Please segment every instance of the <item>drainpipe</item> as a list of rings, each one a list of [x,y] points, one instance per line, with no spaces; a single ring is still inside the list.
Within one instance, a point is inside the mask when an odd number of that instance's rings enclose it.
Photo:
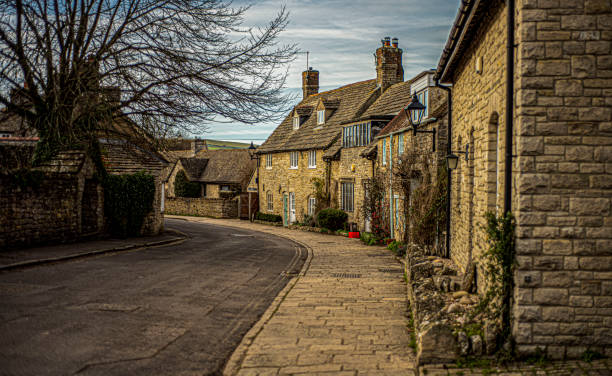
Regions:
[[[393,206],[393,186],[392,188],[393,180],[392,176],[393,162],[392,164],[393,158],[392,150],[393,148],[393,132],[389,136],[389,177],[390,185],[389,183],[390,213],[390,237],[394,239],[394,218],[393,213],[394,215]]]
[[[513,128],[514,91],[514,48],[515,40],[514,36],[515,30],[515,19],[514,15],[515,7],[515,0],[507,0],[507,23],[508,27],[507,34],[507,50],[506,99],[505,120],[506,124],[505,163],[504,215],[508,214],[511,210],[512,198],[511,199],[512,189],[512,168]]]
[[[450,233],[451,225],[451,193],[452,171],[451,169],[447,168],[447,181],[446,214],[447,218],[446,225],[446,257],[450,259],[451,239]],[[436,86],[446,91],[447,95],[448,110],[447,113],[448,118],[447,123],[447,155],[452,154],[452,93],[451,88],[440,84],[437,77],[435,81]]]

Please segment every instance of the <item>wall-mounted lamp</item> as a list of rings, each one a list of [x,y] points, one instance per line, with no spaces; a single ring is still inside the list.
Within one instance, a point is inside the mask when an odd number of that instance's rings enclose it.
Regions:
[[[405,114],[408,119],[413,131],[413,136],[416,137],[417,133],[430,133],[433,135],[432,146],[432,152],[435,152],[435,147],[436,129],[428,130],[418,130],[418,126],[419,126],[422,120],[424,112],[426,108],[423,104],[420,103],[416,94],[414,94],[410,103],[403,109]]]
[[[466,144],[465,151],[455,151],[450,153],[452,154],[447,155],[446,160],[447,158],[447,165],[448,169],[453,170],[451,169],[456,169],[458,164],[459,158],[455,153],[460,154],[464,154],[465,156],[465,160],[468,161],[469,159],[469,144]]]
[[[248,152],[251,159],[251,160],[258,159],[259,159],[259,156],[256,154],[255,153],[256,148],[254,145],[253,141],[251,141],[251,143],[249,147],[248,148]]]

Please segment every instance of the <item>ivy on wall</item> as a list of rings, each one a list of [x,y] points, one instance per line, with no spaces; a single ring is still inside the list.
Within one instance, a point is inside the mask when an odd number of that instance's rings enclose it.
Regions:
[[[108,175],[104,180],[104,195],[105,213],[109,222],[109,230],[112,235],[123,237],[140,235],[145,216],[152,211],[155,194],[155,181],[153,176],[144,172],[139,172],[134,174],[118,175]]]
[[[182,197],[195,198],[200,197],[201,193],[201,188],[200,183],[194,182],[190,182],[187,178],[186,173],[182,170],[176,174],[175,180],[174,191],[176,197]]]

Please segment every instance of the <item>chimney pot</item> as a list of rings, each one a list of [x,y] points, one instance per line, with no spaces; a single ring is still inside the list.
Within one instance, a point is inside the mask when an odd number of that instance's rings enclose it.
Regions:
[[[398,38],[393,38],[392,41],[392,45],[394,48],[398,48]]]
[[[384,45],[385,47],[389,47],[390,46],[390,42],[391,38],[387,36],[387,37],[384,38]]]

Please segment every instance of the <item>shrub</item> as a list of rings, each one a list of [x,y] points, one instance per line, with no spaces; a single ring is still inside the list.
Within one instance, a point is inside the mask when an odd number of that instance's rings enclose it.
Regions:
[[[175,179],[175,183],[174,190],[175,196],[180,197],[195,198],[200,197],[201,193],[201,188],[200,183],[188,181],[187,177],[184,171],[182,170],[177,173]]]
[[[302,225],[310,227],[316,227],[316,225],[314,217],[310,215],[305,215],[303,220]]]
[[[360,235],[360,240],[367,245],[370,246],[376,245],[378,242],[378,240],[374,234],[370,233],[362,232]]]
[[[405,254],[406,249],[405,245],[401,242],[397,241],[392,241],[388,244],[387,249],[391,250],[395,255],[399,257],[403,257]]]
[[[134,174],[118,175],[107,175],[104,181],[104,194],[105,214],[109,222],[109,230],[112,235],[123,237],[140,235],[140,233],[145,216],[151,212],[153,208],[153,202],[155,195],[155,182],[153,176],[144,172],[139,172]]]
[[[328,208],[320,211],[317,216],[317,221],[320,227],[329,229],[334,230],[343,229],[348,217],[348,214],[341,210],[332,208]]]
[[[270,222],[276,222],[274,223],[282,222],[282,216],[273,214],[269,214],[258,212],[257,212],[254,219],[258,220]]]

